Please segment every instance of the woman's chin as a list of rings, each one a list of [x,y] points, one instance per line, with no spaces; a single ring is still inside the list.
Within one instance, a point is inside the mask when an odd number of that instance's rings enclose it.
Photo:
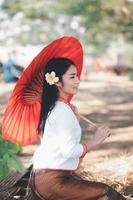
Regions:
[[[79,90],[74,90],[76,91],[73,91],[71,95],[76,95],[78,91]]]
[[[76,89],[68,93],[68,95],[73,95],[77,94],[78,90],[79,89]]]

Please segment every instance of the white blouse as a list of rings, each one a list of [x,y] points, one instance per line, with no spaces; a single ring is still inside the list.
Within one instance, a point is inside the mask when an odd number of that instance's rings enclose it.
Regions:
[[[78,168],[80,158],[83,154],[84,152],[84,148],[82,144],[80,144],[81,134],[81,128],[77,119],[74,113],[70,107],[70,106],[63,102],[59,101],[57,101],[54,108],[51,112],[47,118],[46,122],[43,136],[41,140],[41,144],[40,145],[34,154],[33,159],[33,168],[36,169],[42,169],[40,168],[49,169],[57,169],[70,170],[74,170]]]

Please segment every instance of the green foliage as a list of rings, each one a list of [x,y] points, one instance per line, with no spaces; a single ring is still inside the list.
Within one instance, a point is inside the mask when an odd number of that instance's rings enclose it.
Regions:
[[[117,41],[119,37],[124,38],[125,42],[129,42],[133,41],[133,2],[128,0],[108,0],[110,1],[102,0],[48,0],[50,1],[44,0],[4,0],[2,8],[12,16],[13,16],[19,12],[23,13],[25,18],[23,23],[26,23],[30,25],[31,30],[20,35],[16,36],[18,42],[25,44],[29,42],[35,44],[42,43],[42,39],[40,37],[41,33],[44,33],[46,36],[46,42],[50,41],[54,39],[60,35],[72,35],[81,38],[85,45],[88,44],[93,46],[97,48],[102,48],[103,50],[107,48],[111,41]],[[70,26],[71,26],[71,20],[74,15],[80,17],[80,22],[78,28],[73,30]],[[64,24],[59,27],[58,18],[62,19],[60,18],[65,16]],[[80,31],[83,26],[84,32]],[[69,15],[69,23],[67,20]],[[32,33],[32,37],[30,37]]]
[[[0,177],[4,177],[6,176],[13,170],[19,171],[20,173],[24,173],[25,170],[23,165],[21,161],[19,159],[17,154],[22,150],[22,147],[18,145],[7,140],[5,141],[3,141],[2,136],[0,133]]]
[[[13,15],[17,13],[18,11],[22,11],[23,9],[23,1],[21,0],[11,0],[13,1],[8,0],[4,0],[3,7],[5,10],[9,11],[10,14]]]
[[[50,8],[48,7],[50,6],[48,1],[44,0],[39,0],[41,1],[35,0],[11,0],[13,1],[9,0],[4,0],[3,6],[2,6],[4,10],[6,10],[9,14],[13,16],[14,15],[18,13],[19,12],[23,12],[27,18],[29,18],[33,20],[34,19],[38,19],[36,18],[43,19],[47,18]]]
[[[127,0],[112,0],[108,1],[102,0],[66,0],[68,1],[63,0],[62,1],[58,1],[57,7],[57,11],[62,13],[66,12],[65,13],[73,16],[74,15],[80,16],[82,20],[81,24],[86,28],[84,36],[85,40],[90,42],[95,46],[103,44],[103,42],[108,43],[112,40],[117,40],[117,37],[121,36],[127,41],[132,41],[133,39],[133,2],[131,2]]]

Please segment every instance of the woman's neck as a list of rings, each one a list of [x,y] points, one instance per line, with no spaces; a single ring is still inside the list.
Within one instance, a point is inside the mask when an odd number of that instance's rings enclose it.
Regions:
[[[67,102],[67,99],[61,96],[57,99],[61,101]]]
[[[63,100],[67,102],[68,98],[68,95],[62,95],[64,94],[60,95],[58,99]]]

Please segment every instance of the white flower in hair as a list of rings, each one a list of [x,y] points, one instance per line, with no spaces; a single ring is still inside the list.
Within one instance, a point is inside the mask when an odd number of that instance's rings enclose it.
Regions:
[[[46,73],[45,76],[47,83],[49,83],[49,85],[53,85],[60,80],[59,79],[58,76],[57,78],[55,72],[53,71],[50,73]]]

